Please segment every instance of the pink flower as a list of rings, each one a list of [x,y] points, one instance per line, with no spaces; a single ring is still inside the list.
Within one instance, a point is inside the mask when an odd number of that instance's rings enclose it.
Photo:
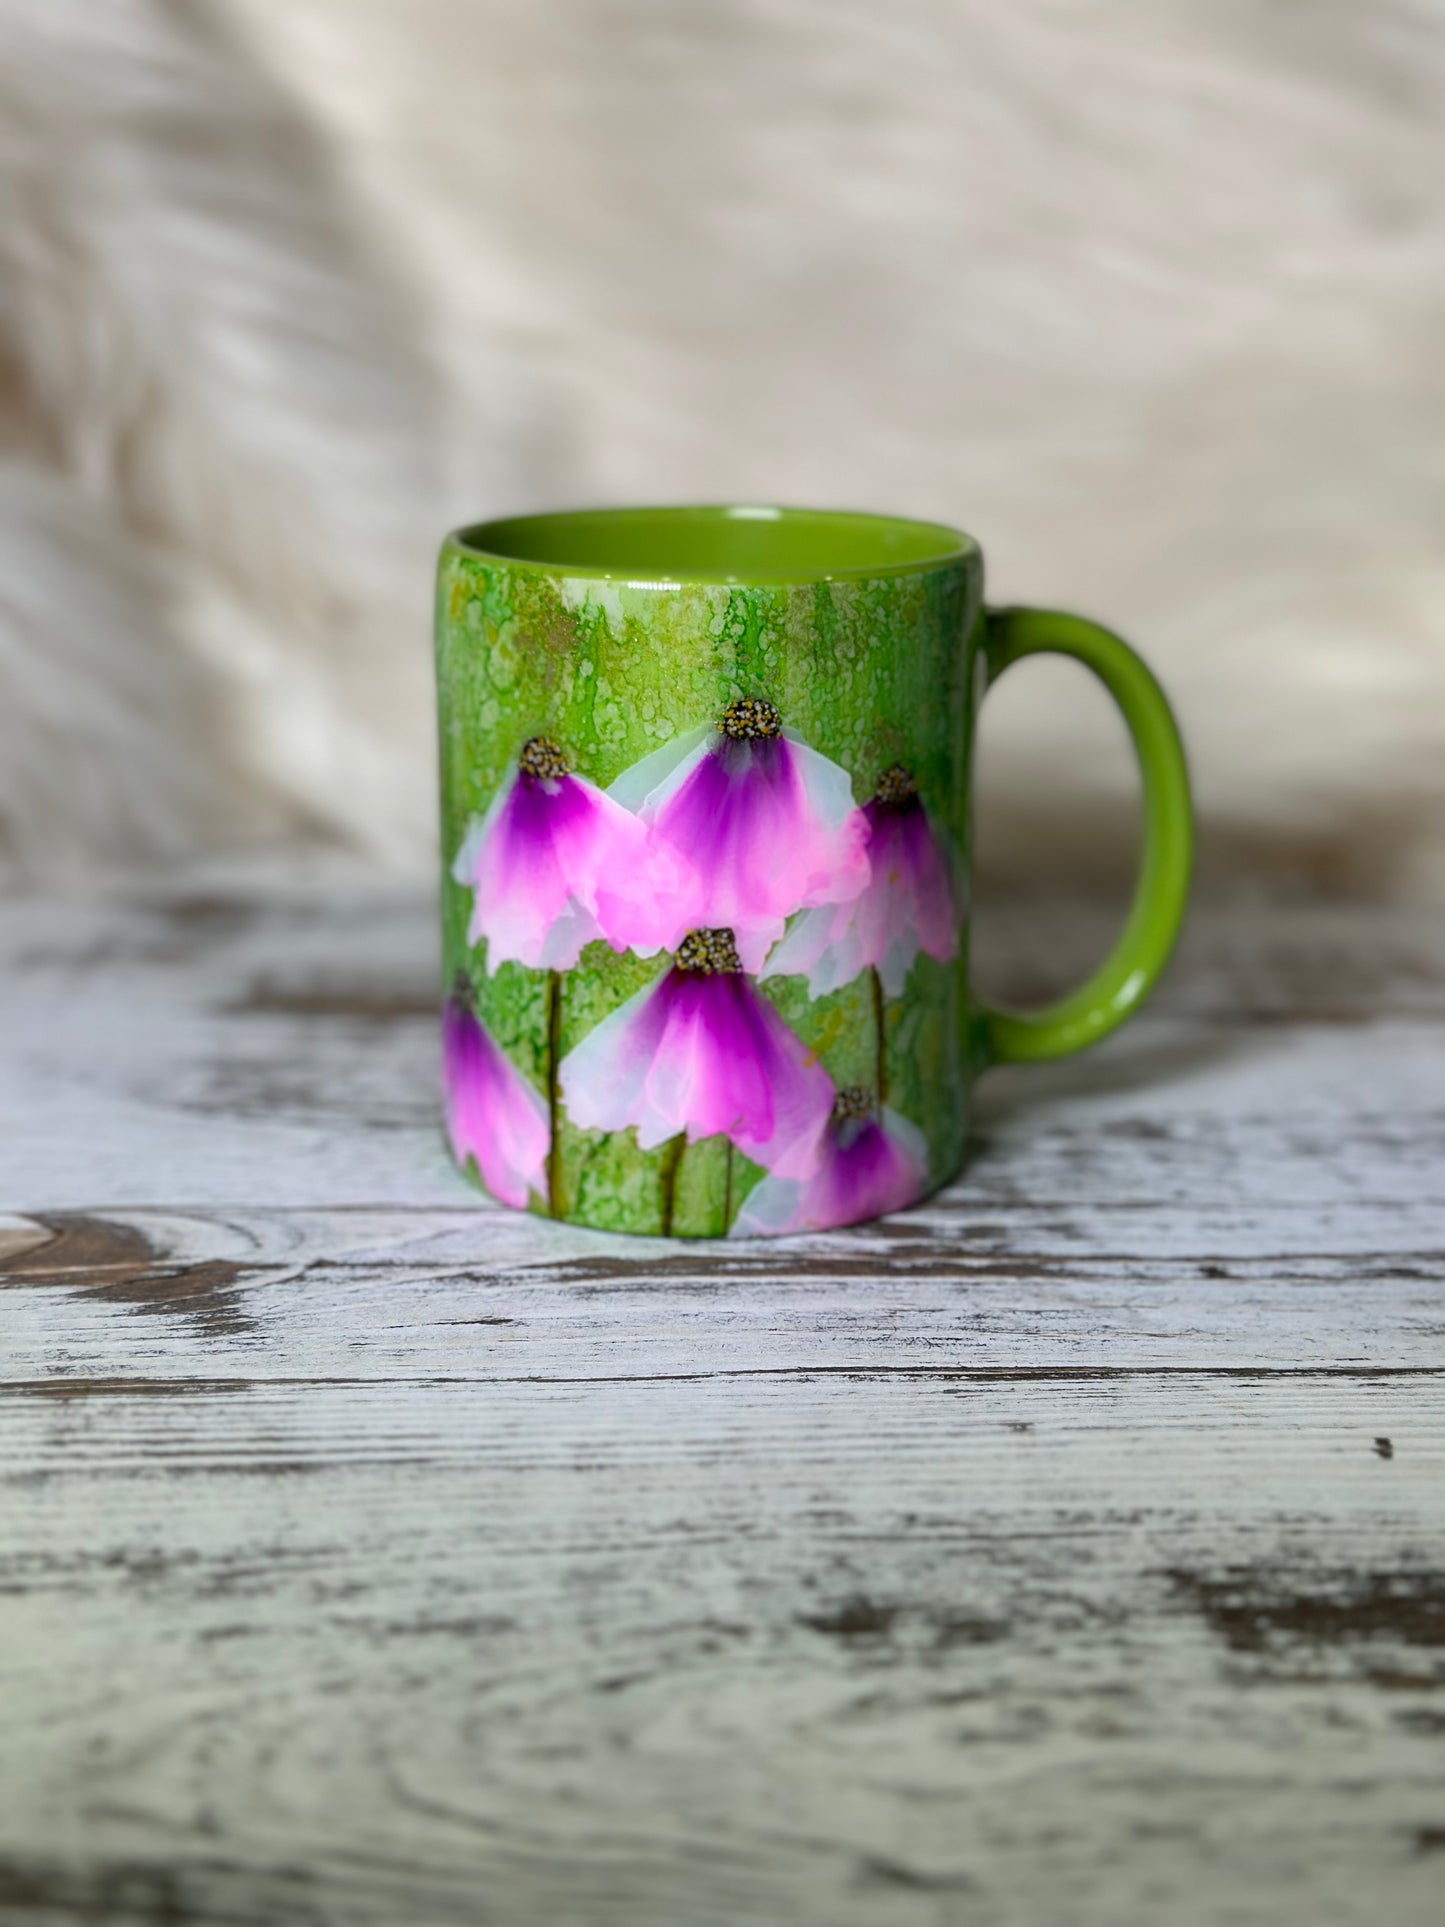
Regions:
[[[524,1209],[530,1190],[546,1195],[546,1163],[550,1142],[547,1108],[539,1094],[520,1075],[470,1009],[465,993],[459,991],[448,1000],[443,1010],[443,1084],[448,1138],[459,1165],[474,1157],[484,1186],[502,1203]]]
[[[806,910],[767,958],[761,976],[805,975],[813,998],[842,987],[866,968],[877,967],[884,992],[891,997],[899,996],[919,950],[943,962],[957,953],[957,921],[947,862],[930,825],[911,775],[898,764],[883,773],[876,795],[861,812],[868,822],[870,875],[865,889],[849,902]]]
[[[607,794],[629,808],[683,854],[690,867],[687,922],[689,928],[731,928],[745,970],[756,972],[793,911],[806,906],[854,899],[867,883],[866,823],[853,802],[850,779],[843,769],[783,730],[778,710],[772,704],[752,699],[730,703],[716,729],[705,727],[683,736],[637,763],[614,782]]]
[[[517,770],[469,832],[452,866],[453,878],[475,890],[467,941],[486,940],[488,974],[508,959],[535,968],[566,970],[574,966],[585,943],[599,938],[618,951],[632,948],[645,955],[674,945],[687,926],[684,862],[641,822],[586,779],[568,772],[561,749],[539,736],[523,745]]]
[[[839,1092],[823,1141],[820,1160],[814,1173],[800,1182],[773,1171],[750,1192],[728,1233],[730,1237],[773,1236],[799,1231],[829,1229],[880,1216],[917,1201],[927,1185],[927,1147],[922,1134],[912,1122],[885,1106],[880,1119],[873,1117],[870,1091],[852,1086]]]
[[[578,1126],[612,1132],[635,1126],[639,1147],[648,1150],[685,1131],[689,1141],[724,1133],[758,1165],[803,1177],[813,1168],[835,1090],[826,1072],[744,975],[730,929],[693,929],[682,941],[671,969],[603,1019],[560,1063],[559,1082],[569,1115]]]

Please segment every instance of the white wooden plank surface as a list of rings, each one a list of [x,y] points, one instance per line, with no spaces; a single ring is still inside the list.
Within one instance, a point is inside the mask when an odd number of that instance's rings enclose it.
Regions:
[[[1170,1923],[1437,1922],[1445,1889],[1445,937],[1439,920],[1323,909],[1202,915],[1156,1008],[1088,1059],[984,1082],[972,1169],[948,1194],[883,1226],[760,1248],[609,1239],[487,1209],[446,1168],[433,1115],[433,941],[428,903],[353,880],[280,876],[147,897],[0,904],[0,1918],[7,1922],[467,1922]],[[982,920],[991,980],[1044,989],[1104,942],[1101,912],[1017,909]]]

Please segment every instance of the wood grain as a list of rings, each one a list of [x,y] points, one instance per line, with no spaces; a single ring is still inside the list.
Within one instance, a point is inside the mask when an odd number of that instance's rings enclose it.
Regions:
[[[1157,1006],[1092,1057],[983,1084],[970,1171],[948,1193],[883,1225],[768,1246],[684,1246],[605,1237],[485,1208],[448,1172],[432,1112],[434,943],[428,903],[354,880],[281,874],[163,894],[0,907],[0,1916],[6,1923],[816,1922],[821,1924],[1435,1922],[1445,1860],[1445,927],[1403,914],[1242,910],[1199,921]],[[1102,912],[1002,906],[986,924],[990,988],[1050,991],[1105,941]]]

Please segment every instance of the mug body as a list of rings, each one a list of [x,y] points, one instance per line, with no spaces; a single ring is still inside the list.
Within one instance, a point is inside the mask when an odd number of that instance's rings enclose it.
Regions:
[[[963,1157],[969,1094],[968,918],[971,742],[984,680],[981,555],[970,538],[937,525],[861,515],[740,507],[604,511],[519,518],[461,530],[441,550],[437,607],[444,964],[443,1079],[448,1137],[461,1169],[501,1202],[605,1230],[682,1236],[767,1235],[853,1223],[911,1203],[955,1175]]]

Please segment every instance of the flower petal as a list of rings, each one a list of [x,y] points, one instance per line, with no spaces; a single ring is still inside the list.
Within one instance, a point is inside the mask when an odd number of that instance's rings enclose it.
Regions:
[[[817,998],[849,983],[870,963],[870,950],[863,933],[862,899],[849,904],[821,906],[806,910],[792,920],[781,940],[771,949],[758,974],[764,979],[778,976],[801,975],[807,978],[810,997]]]
[[[683,763],[696,760],[696,755],[715,739],[716,731],[712,726],[704,725],[681,734],[633,764],[609,785],[606,794],[622,807],[636,814],[650,795],[663,789],[669,778],[675,777]]]
[[[600,819],[606,826],[594,845],[590,871],[592,910],[600,934],[615,951],[630,949],[642,955],[674,949],[692,924],[692,913],[697,884],[685,856],[666,843],[654,830],[599,793]]]
[[[542,779],[519,773],[500,791],[480,823],[469,830],[453,866],[453,875],[475,890],[468,941],[486,940],[488,972],[509,959],[534,968],[571,969],[585,944],[599,938],[618,950],[634,947],[645,954],[675,944],[688,924],[686,865],[651,830],[586,779],[572,775]]]
[[[867,883],[866,821],[853,804],[848,773],[789,735],[740,740],[714,731],[679,740],[617,780],[612,792],[637,798],[638,815],[684,855],[691,869],[688,926],[732,928],[744,969],[759,970],[771,944],[782,934],[787,916],[799,906],[854,898]],[[659,779],[644,792],[641,783],[653,775]]]
[[[662,990],[668,1009],[664,1030],[646,1080],[646,1098],[652,1117],[667,1124],[666,1136],[685,1128],[691,1140],[723,1133],[746,1145],[771,1141],[775,1131],[775,1104],[770,1074],[780,1068],[758,1014],[757,999],[741,975],[708,976],[677,972]]]
[[[501,1202],[524,1209],[531,1191],[546,1192],[546,1162],[550,1141],[547,1108],[542,1098],[512,1065],[477,1018],[454,998],[444,1006],[442,1066],[447,1133],[458,1164],[474,1158],[485,1187]]]
[[[779,1016],[740,973],[702,974],[673,969],[604,1018],[566,1057],[559,1068],[559,1084],[570,1117],[581,1127],[612,1131],[635,1127],[640,1147],[648,1150],[685,1131],[690,1140],[725,1133],[757,1163],[803,1175],[813,1167],[834,1095],[832,1081]]]
[[[802,1231],[834,1228],[880,1216],[917,1201],[927,1184],[927,1145],[917,1125],[886,1106],[880,1122],[871,1118],[831,1121],[815,1174],[799,1183],[772,1172],[747,1197],[728,1233],[729,1237],[773,1236]]]
[[[873,828],[877,844],[876,867],[881,871],[890,900],[887,922],[893,939],[880,963],[884,984],[890,995],[897,995],[919,949],[939,961],[950,961],[957,953],[957,916],[949,871],[942,849],[921,803],[910,808],[883,813]],[[890,974],[897,978],[897,989],[889,987]]]
[[[877,967],[884,990],[891,998],[900,995],[919,949],[945,962],[957,953],[957,923],[947,863],[921,804],[885,810],[870,802],[863,812],[869,823],[869,880],[863,892],[850,903],[807,911],[796,919],[762,966],[761,976],[806,975],[812,997],[842,987],[866,968]]]
[[[580,1128],[614,1132],[636,1124],[642,1141],[642,1130],[651,1128],[651,1114],[644,1100],[644,1087],[666,1023],[667,1007],[658,992],[674,973],[670,971],[652,983],[644,986],[600,1021],[563,1058],[558,1069],[558,1085],[569,1116]],[[664,1127],[660,1136],[652,1135],[647,1142],[656,1143],[675,1131]]]

